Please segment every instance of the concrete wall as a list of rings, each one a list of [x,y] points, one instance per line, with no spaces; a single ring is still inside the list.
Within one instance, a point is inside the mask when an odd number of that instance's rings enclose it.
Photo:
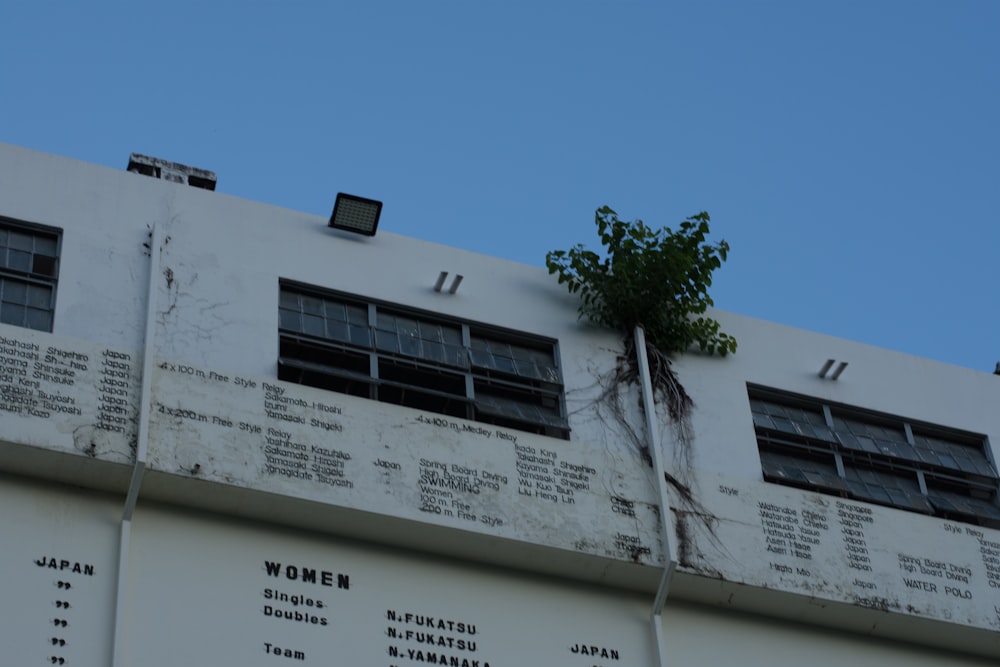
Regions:
[[[1000,387],[993,376],[722,312],[713,313],[741,343],[737,355],[724,359],[685,354],[674,365],[696,404],[693,446],[682,452],[667,421],[660,419],[667,468],[693,492],[690,498],[671,490],[669,550],[660,535],[658,486],[635,441],[600,398],[622,347],[619,335],[577,322],[575,301],[542,270],[381,232],[371,239],[328,230],[327,219],[3,145],[0,149],[0,215],[61,228],[63,237],[54,333],[0,327],[6,350],[0,467],[13,474],[0,487],[12,502],[4,520],[25,546],[4,551],[5,569],[27,572],[12,591],[48,605],[48,578],[64,572],[61,562],[99,564],[104,577],[84,575],[102,620],[86,636],[107,636],[119,567],[113,509],[131,487],[140,491],[120,599],[129,616],[127,664],[174,664],[232,658],[257,665],[265,644],[290,647],[315,661],[332,647],[355,664],[385,664],[418,648],[411,639],[390,642],[390,612],[469,618],[492,631],[481,655],[491,663],[601,664],[580,647],[614,648],[623,664],[647,664],[653,656],[645,620],[663,565],[680,560],[670,595],[701,606],[669,606],[665,633],[683,664],[705,664],[723,645],[699,646],[689,615],[740,637],[761,630],[759,660],[792,664],[812,645],[920,661],[923,654],[908,647],[734,614],[734,610],[987,655],[1000,655],[1000,595],[988,555],[1000,532],[763,483],[747,395],[749,383],[983,434],[993,446],[1000,437]],[[559,340],[572,439],[563,441],[276,381],[278,279],[289,279]],[[267,616],[268,562],[321,563],[352,578],[351,592],[321,589],[328,626]],[[765,527],[776,513],[809,548],[769,553]],[[870,570],[852,568],[850,532],[859,521]],[[466,277],[456,295],[437,293],[431,288],[441,270]],[[105,643],[95,639],[71,663],[106,664]],[[816,375],[828,357],[850,363],[837,382]],[[27,482],[27,476],[91,487],[105,496]],[[637,393],[625,388],[626,417],[640,426]],[[156,334],[148,352],[142,344],[148,305]],[[287,580],[294,595],[311,596],[311,582]],[[9,603],[1,610],[23,624],[34,618]],[[934,571],[912,586],[912,562]],[[137,448],[143,475],[132,478]],[[779,639],[789,652],[768,656]],[[141,375],[146,353],[153,364],[148,377]],[[94,530],[60,530],[60,521]],[[37,645],[17,648],[34,660]],[[154,300],[145,302],[152,270]],[[454,482],[443,493],[435,478]],[[154,224],[163,243],[151,243]],[[150,663],[150,654],[175,657]]]
[[[417,665],[422,664],[496,665],[523,664],[565,667],[657,664],[648,620],[650,599],[646,595],[375,546],[332,536],[146,503],[135,513],[124,590],[120,664],[166,667],[182,664],[267,665],[286,657],[291,664]],[[5,630],[4,660],[10,664],[63,664],[96,667],[112,664],[120,498],[0,475],[0,528],[3,532],[0,620]],[[882,665],[887,664],[972,666],[994,664],[995,659],[875,638],[864,632],[845,632],[670,599],[661,620],[670,665],[693,667],[704,665]]]

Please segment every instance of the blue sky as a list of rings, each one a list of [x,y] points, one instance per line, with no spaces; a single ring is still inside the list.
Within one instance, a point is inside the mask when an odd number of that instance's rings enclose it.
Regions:
[[[672,225],[703,209],[712,215],[713,237],[731,243],[730,259],[716,274],[713,296],[723,309],[987,371],[1000,359],[1000,224],[1000,3],[996,0],[704,0],[684,2],[507,1],[283,2],[250,1],[88,2],[10,0],[0,8],[0,141],[123,169],[133,150],[217,171],[220,192],[327,216],[337,190],[384,200],[382,229],[540,266],[547,251],[596,242],[592,211],[604,203],[655,226]]]

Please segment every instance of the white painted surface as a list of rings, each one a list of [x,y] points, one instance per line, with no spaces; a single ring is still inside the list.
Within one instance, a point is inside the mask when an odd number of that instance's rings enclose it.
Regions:
[[[654,494],[647,467],[637,460],[579,441],[569,442],[266,379],[239,376],[162,361],[155,381],[149,469],[291,497],[295,497],[609,558],[655,564],[662,562]]]
[[[126,663],[155,667],[182,664],[272,664],[266,643],[304,652],[307,664],[418,664],[407,652],[431,649],[416,618],[429,616],[453,625],[435,632],[435,641],[453,641],[450,653],[492,664],[547,664],[571,667],[651,664],[647,597],[530,576],[221,517],[144,506],[136,513],[128,588]],[[113,499],[2,477],[0,496],[6,510],[0,517],[3,535],[0,619],[5,629],[5,660],[12,664],[48,664],[51,657],[62,657],[71,665],[107,666],[110,654],[110,627],[119,506]],[[971,666],[993,664],[993,659],[979,658],[671,601],[663,614],[664,629],[673,665],[684,667],[709,664],[774,665],[882,665],[886,664]],[[579,653],[579,645],[617,651],[620,659],[594,660]],[[317,583],[288,578],[287,565],[317,570]],[[293,612],[293,620],[274,617],[280,594],[299,596],[297,605],[290,596],[281,609]],[[295,610],[328,621],[326,626],[294,619]],[[460,637],[475,642],[475,651],[455,648]],[[475,626],[475,634],[457,632],[457,622]],[[278,577],[268,573],[266,562],[282,564]],[[93,567],[93,575],[72,572],[76,564]],[[340,574],[348,576],[347,588],[337,588]],[[331,587],[323,585],[323,571],[330,572]],[[405,659],[392,661],[391,646]],[[56,618],[68,621],[66,626],[51,625]],[[67,642],[53,647],[52,638]]]
[[[302,510],[310,519],[290,522],[337,535],[362,535],[349,525],[393,526],[367,538],[414,547],[422,530],[439,541],[429,551],[451,551],[477,562],[488,548],[524,553],[517,567],[608,583],[613,567],[642,572],[662,563],[649,468],[611,413],[595,404],[620,351],[619,336],[578,322],[573,299],[542,270],[409,239],[385,231],[365,240],[326,229],[326,219],[6,146],[0,146],[0,214],[64,229],[54,335],[0,326],[4,339],[38,346],[39,359],[21,359],[19,345],[0,365],[4,402],[61,392],[78,411],[33,415],[14,409],[0,410],[0,465],[19,474],[67,480],[75,469],[55,462],[84,461],[91,472],[78,483],[100,485],[92,470],[123,469],[131,461],[134,430],[118,433],[99,428],[98,362],[109,351],[128,356],[130,416],[134,416],[149,252],[160,252],[163,270],[157,281],[154,395],[147,496],[276,522]],[[871,515],[860,536],[846,532],[834,499],[763,483],[747,397],[748,382],[985,435],[995,461],[1000,432],[1000,383],[988,375],[726,313],[713,313],[741,343],[737,355],[724,359],[685,355],[675,366],[696,404],[691,467],[683,467],[669,426],[661,420],[669,470],[689,481],[715,536],[678,501],[674,509],[685,515],[679,592],[692,599],[780,616],[779,606],[808,610],[808,622],[860,629],[875,607],[894,622],[872,625],[871,632],[900,636],[928,626],[976,633],[980,653],[1000,654],[1000,648],[982,637],[1000,630],[993,564],[996,531],[969,532],[965,526],[856,502],[847,511]],[[282,278],[558,339],[573,439],[561,441],[276,382],[278,281]],[[185,520],[149,510],[144,515],[175,541],[214,552],[213,569],[232,557],[232,545],[254,553],[265,549],[260,533],[228,533],[217,520]],[[27,387],[9,371],[20,362],[43,363],[49,347],[88,357],[71,386],[49,380]],[[141,517],[135,523],[138,572],[160,562],[158,536],[145,530]],[[431,289],[440,270],[466,276],[457,295],[438,294]],[[827,357],[850,362],[839,381],[822,380],[815,374]],[[227,632],[244,632],[262,619],[224,620],[245,611],[216,609]],[[532,585],[519,587],[521,603],[502,597],[509,613],[521,605],[547,604]],[[232,584],[235,598],[260,589],[259,574],[244,573]],[[367,573],[364,554],[383,559],[385,551],[351,545],[348,560]],[[57,525],[15,503],[19,518],[47,532]],[[151,223],[164,226],[164,247],[144,248]],[[135,654],[157,639],[153,628],[137,626]],[[229,575],[222,569],[192,576],[192,588]],[[185,650],[224,651],[207,635]],[[578,558],[576,568],[539,561],[555,555]],[[807,510],[823,514],[826,529],[807,525]],[[635,392],[625,395],[632,423],[638,424]],[[866,562],[848,559],[848,545],[865,549]],[[634,577],[629,585],[643,589],[657,577]],[[165,592],[139,577],[138,590]],[[455,579],[473,591],[478,575]],[[597,595],[596,607],[620,603]],[[44,492],[45,504],[66,496]],[[784,627],[764,624],[779,636]]]
[[[777,665],[820,667],[884,667],[902,665],[909,667],[984,667],[995,664],[995,658],[974,657],[951,651],[940,651],[903,642],[891,642],[867,636],[863,632],[848,634],[802,625],[796,622],[728,612],[680,603],[669,604],[663,615],[664,634],[671,649],[670,667],[730,666],[749,667],[770,667]]]
[[[757,588],[793,591],[811,599],[841,602],[889,613],[931,619],[992,631],[1000,630],[1000,531],[920,515],[762,482],[746,483],[737,479],[705,474],[699,477],[701,503],[715,519],[709,525],[694,514],[683,515],[689,538],[681,567],[707,575],[720,572],[726,580]]]
[[[128,663],[154,667],[187,664],[271,664],[266,644],[303,652],[306,665],[353,664],[361,665],[444,664],[430,659],[431,654],[492,665],[526,664],[572,667],[613,662],[592,660],[573,650],[575,645],[599,645],[618,652],[617,664],[648,664],[649,646],[646,599],[642,596],[526,577],[462,563],[379,549],[321,536],[291,533],[238,522],[222,524],[213,517],[200,517],[141,507],[136,518],[129,600]],[[302,579],[305,570],[316,571],[316,583]]]
[[[85,341],[0,324],[0,414],[3,420],[2,440],[47,450],[119,463],[131,463],[135,458],[130,446],[134,441],[136,432],[138,375],[140,363],[135,352],[101,346]]]
[[[3,638],[0,664],[15,666],[61,664],[84,667],[107,667],[111,661],[111,639],[116,576],[119,503],[112,497],[32,483],[4,475],[0,475],[0,612],[0,634]]]

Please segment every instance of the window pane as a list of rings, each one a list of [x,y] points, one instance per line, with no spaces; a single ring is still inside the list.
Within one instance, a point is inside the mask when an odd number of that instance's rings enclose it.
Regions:
[[[0,319],[5,323],[51,332],[53,318],[52,313],[58,268],[58,234],[34,229],[5,219],[0,219],[0,300],[3,304],[3,312]]]
[[[8,246],[12,249],[24,251],[27,253],[31,253],[33,251],[34,247],[33,237],[27,234],[19,232],[11,231],[8,238]]]
[[[281,338],[279,369],[281,379],[411,407],[561,438],[568,438],[569,428],[562,409],[562,394],[553,346],[540,340],[537,347],[475,337],[480,373],[473,376],[469,347],[462,341],[466,326],[445,318],[438,320],[431,314],[413,314],[391,306],[367,305],[334,295],[323,296],[282,285],[279,314],[282,331],[301,331],[312,336],[308,343],[289,334]],[[503,371],[504,377],[486,377],[481,369]],[[376,326],[369,326],[369,312],[375,317]],[[318,303],[324,303],[325,313],[316,312]],[[516,339],[532,340],[525,334],[517,334]]]
[[[423,344],[423,356],[428,360],[440,363],[446,363],[445,347],[442,344],[434,342],[425,342]]]
[[[7,267],[10,269],[19,271],[30,272],[32,264],[31,253],[11,249],[8,251],[7,260]]]
[[[765,480],[882,504],[904,510],[947,517],[962,521],[989,524],[995,512],[1000,527],[1000,505],[996,505],[997,474],[986,454],[984,436],[958,435],[953,439],[942,429],[932,437],[918,432],[922,426],[909,424],[904,419],[836,405],[828,405],[799,396],[789,398],[789,405],[784,405],[768,390],[766,397],[754,396],[751,388],[750,404]],[[828,413],[833,417],[833,432],[819,419]],[[944,485],[955,497],[933,489]],[[823,459],[823,448],[831,449],[828,459]],[[790,437],[794,430],[800,437]]]
[[[36,254],[33,258],[32,272],[44,276],[54,276],[56,272],[56,262],[55,258]]]
[[[515,359],[516,372],[520,376],[541,379],[545,379],[535,363],[533,359],[527,358]]]
[[[773,416],[788,417],[788,413],[786,409],[782,406],[774,403],[770,403],[762,402],[765,413],[769,414]]]
[[[27,302],[27,285],[19,280],[7,279],[3,281],[2,300],[7,303],[24,304]]]
[[[301,296],[301,305],[303,313],[306,313],[321,316],[324,314],[324,305],[322,300],[318,298],[309,296]]]
[[[786,433],[798,435],[799,433],[794,424],[790,419],[782,417],[773,417],[772,420],[779,431]]]
[[[985,519],[984,524],[995,528],[1000,526],[1000,509],[995,501],[970,497],[962,494],[941,489],[930,489],[928,495],[931,504],[937,509],[950,515],[965,515],[970,518]]]
[[[444,345],[445,355],[445,363],[463,368],[468,368],[469,366],[468,354],[465,348],[458,345]]]
[[[400,332],[399,339],[399,349],[401,354],[412,356],[422,356],[422,349],[421,340],[417,337]]]
[[[419,322],[419,328],[420,336],[424,341],[438,342],[442,342],[441,326],[425,322]]]
[[[367,326],[363,326],[349,325],[349,334],[350,342],[355,345],[361,346],[365,348],[370,348],[372,344],[370,330]]]
[[[302,326],[300,313],[282,309],[283,310],[279,310],[280,327],[295,331],[301,331]]]
[[[835,462],[832,455],[807,454],[800,456],[767,449],[760,452],[765,479],[801,486],[811,485],[821,489],[831,489],[842,490],[846,488],[843,480],[839,478]]]
[[[51,288],[43,286],[29,285],[27,289],[27,297],[26,302],[28,306],[36,308],[49,308],[51,304]]]
[[[349,325],[343,322],[335,320],[327,320],[327,335],[333,340],[346,342],[350,342],[350,336]]]
[[[396,315],[395,320],[395,326],[398,333],[402,336],[410,336],[415,337],[419,335],[419,330],[418,323],[414,320]]]
[[[512,374],[516,372],[516,370],[513,359],[511,358],[494,354],[493,357],[493,368],[499,371]]]
[[[492,359],[488,352],[473,348],[470,352],[471,363],[475,366],[485,367],[487,368],[492,366]]]
[[[342,322],[348,322],[346,305],[338,302],[327,301],[325,304],[325,314],[328,320]]]
[[[982,450],[962,443],[949,441],[942,438],[913,434],[921,460],[958,469],[967,472],[992,477],[997,476]]]
[[[399,346],[398,337],[395,331],[388,331],[381,329],[376,329],[375,333],[376,339],[376,346],[378,349],[393,353],[399,353]]]
[[[43,236],[37,236],[35,239],[35,243],[34,252],[37,254],[55,258],[56,256],[57,241],[55,238]]]
[[[33,308],[27,308],[27,319],[26,326],[34,330],[47,331],[51,330],[52,322],[52,315],[50,311],[46,310],[41,310]]]
[[[22,306],[6,303],[0,304],[0,322],[7,324],[11,324],[24,327],[26,318],[24,305]]]
[[[562,428],[567,428],[565,420],[560,416],[557,409],[534,403],[524,402],[512,398],[477,390],[476,401],[477,410],[482,414],[505,418],[517,422]]]
[[[751,400],[751,409],[755,419],[755,423],[759,428],[774,429],[788,434],[801,436],[805,438],[833,442],[832,434],[826,426],[825,418],[820,410],[811,410],[796,406],[783,406],[774,402],[759,400]]]
[[[460,328],[442,327],[442,338],[443,342],[455,345],[462,345],[462,333]]]
[[[351,305],[346,305],[347,316],[347,320],[350,324],[368,327],[368,312],[366,307],[363,307]]]
[[[318,336],[325,336],[325,319],[315,315],[304,314],[302,317],[302,332],[308,334]]]
[[[858,435],[855,440],[860,450],[870,453],[876,454],[880,454],[880,449],[872,438],[866,435]]]
[[[922,494],[915,474],[907,476],[887,471],[862,469],[845,465],[845,477],[850,490],[857,498],[912,510],[930,513],[932,509],[928,501]]]

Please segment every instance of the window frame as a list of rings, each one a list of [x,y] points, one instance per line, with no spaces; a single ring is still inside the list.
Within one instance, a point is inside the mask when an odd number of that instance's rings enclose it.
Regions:
[[[971,524],[1000,528],[1000,479],[987,436],[748,383],[748,396],[764,481],[775,483]]]
[[[62,230],[57,228],[7,217],[0,215],[0,323],[52,333],[54,324],[59,271],[61,262]],[[30,238],[30,249],[11,246],[11,233]],[[23,312],[18,321],[9,321],[11,312],[8,306],[21,308]],[[13,262],[13,252],[25,257],[28,267],[17,266],[18,262]],[[16,286],[23,286],[24,296],[16,301],[9,299],[10,294],[20,291]],[[44,322],[38,322],[39,313],[45,313]],[[44,306],[38,302],[39,296],[44,296]],[[39,249],[42,243],[50,248]]]
[[[564,439],[570,438],[557,339],[484,324],[280,278],[279,283],[279,330],[278,379],[483,423]]]

